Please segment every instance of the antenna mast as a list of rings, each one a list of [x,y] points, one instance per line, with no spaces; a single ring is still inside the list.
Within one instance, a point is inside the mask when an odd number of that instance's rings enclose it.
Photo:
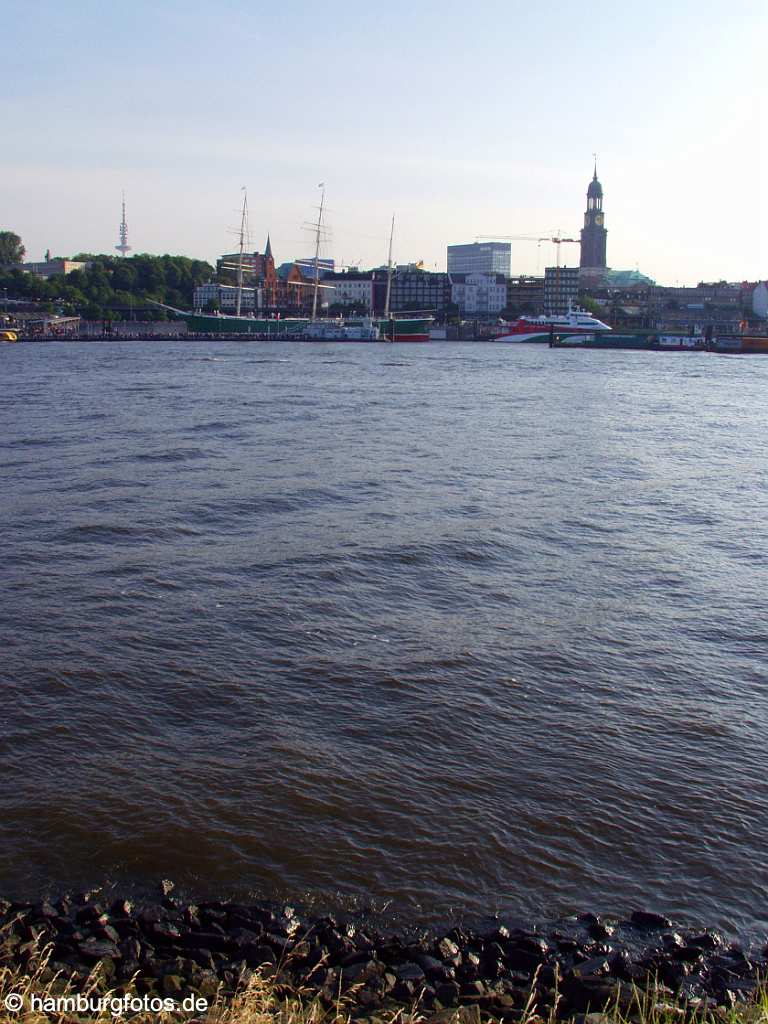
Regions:
[[[132,248],[127,244],[128,234],[125,210],[125,194],[123,191],[122,196],[122,219],[119,228],[119,244],[115,246],[115,249],[120,252],[124,258],[126,254]]]
[[[389,241],[388,264],[387,282],[385,302],[384,315],[388,318],[390,311],[391,281],[392,277],[392,254],[395,214],[393,213],[391,225],[390,239]]]
[[[314,282],[312,312],[312,321],[316,319],[317,312],[319,281],[319,256],[325,193],[325,187],[323,182],[317,187],[321,187],[321,200],[316,228],[316,240],[314,262]]]

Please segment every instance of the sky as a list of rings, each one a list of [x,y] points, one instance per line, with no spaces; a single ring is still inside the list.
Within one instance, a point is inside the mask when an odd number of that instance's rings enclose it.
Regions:
[[[78,0],[77,4],[0,0],[4,79],[0,95],[0,228],[21,235],[29,258],[115,250],[123,188],[126,194],[129,241],[135,252],[182,254],[209,260],[236,248],[242,187],[247,186],[251,248],[262,251],[269,232],[277,263],[311,255],[314,242],[302,224],[315,218],[321,182],[325,183],[329,239],[322,252],[347,265],[369,267],[386,262],[391,216],[395,213],[394,259],[445,270],[447,245],[492,236],[579,236],[596,151],[608,236],[608,264],[615,269],[638,269],[664,285],[768,279],[768,218],[766,134],[768,7],[764,0],[645,0],[457,2],[446,0],[269,4],[256,0],[224,0],[199,6],[183,0]],[[512,240],[512,273],[538,273],[556,261],[554,245]],[[578,245],[562,244],[562,263],[578,264]]]

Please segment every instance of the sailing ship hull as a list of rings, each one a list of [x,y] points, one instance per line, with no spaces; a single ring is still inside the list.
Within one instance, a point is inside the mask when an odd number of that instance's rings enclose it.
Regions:
[[[280,339],[302,334],[306,331],[310,323],[309,319],[293,318],[278,319],[197,314],[182,314],[189,331],[196,334],[235,335],[250,335],[257,338],[272,339]]]
[[[413,319],[389,319],[391,320],[381,319],[377,322],[383,340],[398,342],[428,342],[430,338],[430,329],[432,322],[432,318],[415,318]]]
[[[348,337],[313,337],[310,318],[282,318],[278,319],[182,313],[189,331],[194,334],[219,335],[225,336],[234,335],[252,336],[256,340],[312,340],[332,342],[368,342],[376,339]],[[379,330],[381,341],[409,342],[426,342],[430,340],[429,330],[433,318],[412,318],[404,319],[378,318],[373,321]],[[345,321],[352,327],[360,321]]]

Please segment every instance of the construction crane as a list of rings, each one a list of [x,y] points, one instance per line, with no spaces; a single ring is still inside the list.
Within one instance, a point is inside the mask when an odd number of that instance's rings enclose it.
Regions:
[[[559,272],[560,264],[560,248],[561,244],[568,243],[580,244],[580,239],[574,238],[563,238],[558,230],[557,236],[527,236],[523,235],[509,236],[496,235],[476,236],[475,242],[486,241],[535,241],[539,246],[543,242],[551,242],[557,246],[556,267]]]
[[[550,242],[556,245],[555,292],[556,302],[560,295],[560,245],[566,243],[580,244],[580,239],[574,238],[563,238],[559,230],[556,236],[503,236],[499,235],[493,236],[476,236],[476,241],[486,240],[511,241],[536,241],[539,246],[543,242]],[[537,270],[538,268],[538,258],[537,260]]]

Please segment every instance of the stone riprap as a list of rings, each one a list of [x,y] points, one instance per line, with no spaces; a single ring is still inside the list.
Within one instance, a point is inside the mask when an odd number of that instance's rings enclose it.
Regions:
[[[728,1006],[748,997],[768,971],[768,949],[746,952],[714,931],[679,928],[658,914],[636,911],[624,921],[603,920],[589,913],[545,929],[524,930],[496,921],[485,929],[457,926],[444,933],[393,934],[359,921],[334,916],[308,917],[289,906],[264,903],[243,905],[227,902],[185,902],[175,898],[168,883],[157,901],[106,900],[95,894],[30,903],[0,901],[0,956],[4,965],[29,973],[44,953],[49,959],[42,981],[60,971],[78,987],[100,963],[104,986],[114,990],[179,998],[192,992],[211,999],[218,991],[233,992],[257,970],[289,989],[316,994],[329,1006],[344,996],[354,1013],[370,1014],[400,1005],[432,1011],[472,1005],[494,1016],[516,1021],[532,997],[541,1013],[556,1004],[562,1018],[601,1009],[612,999],[629,1008],[641,990],[655,986],[672,999]]]

